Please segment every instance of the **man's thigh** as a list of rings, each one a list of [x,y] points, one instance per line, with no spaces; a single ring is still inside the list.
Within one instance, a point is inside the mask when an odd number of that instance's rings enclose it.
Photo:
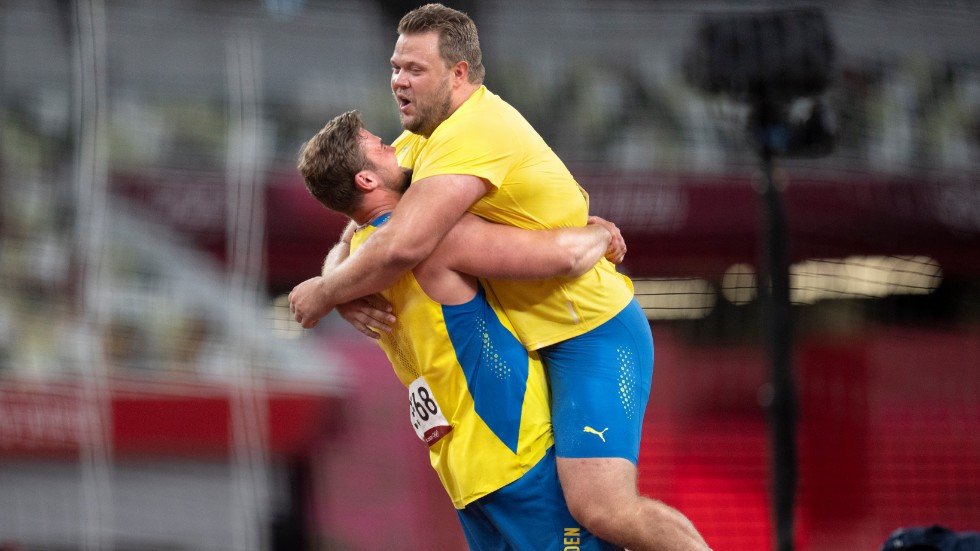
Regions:
[[[540,355],[546,366],[552,395],[552,413],[557,455],[564,458],[619,457],[629,460],[635,465],[638,459],[642,424],[649,396],[653,369],[653,343],[648,321],[635,300],[614,318],[587,333],[540,350]]]
[[[631,462],[622,458],[566,458],[558,457],[556,463],[557,469],[568,504],[575,504],[575,508],[580,510],[584,506],[593,506],[600,509],[608,509],[628,502],[637,496],[637,467]]]
[[[556,460],[553,447],[540,462],[520,479],[470,504],[458,513],[471,549],[478,550],[557,550],[574,549],[582,551],[612,551],[620,549],[598,539],[583,528],[571,515],[558,479]]]

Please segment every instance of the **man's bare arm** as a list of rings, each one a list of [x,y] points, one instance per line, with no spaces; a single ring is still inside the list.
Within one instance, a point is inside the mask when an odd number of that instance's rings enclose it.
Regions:
[[[341,264],[350,254],[350,243],[357,226],[355,222],[349,221],[342,233],[340,239],[331,249],[325,257],[321,270],[321,276],[325,275]]]
[[[487,192],[487,184],[479,178],[462,175],[444,175],[430,177],[414,183],[402,197],[388,222],[377,230],[345,261],[321,277],[302,282],[290,294],[290,303],[296,320],[304,327],[309,328],[339,304],[379,292],[395,283],[402,275],[428,256],[468,208]]]
[[[354,328],[361,333],[371,338],[376,339],[380,337],[381,332],[389,332],[396,320],[392,313],[391,305],[379,294],[377,293],[336,305],[337,313]],[[326,257],[322,267],[321,276],[330,272],[342,263],[350,255],[350,243],[357,226],[352,220],[345,228],[340,239],[333,247]]]
[[[594,223],[587,226],[547,230],[526,230],[511,226],[492,223],[471,214],[465,214],[440,245],[440,252],[446,250],[451,268],[471,275],[493,279],[542,279],[554,277],[577,277],[593,267],[607,253],[616,226],[599,218],[604,224]]]

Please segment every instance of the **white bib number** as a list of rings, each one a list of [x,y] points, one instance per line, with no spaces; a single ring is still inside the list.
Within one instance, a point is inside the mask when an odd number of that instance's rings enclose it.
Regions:
[[[443,414],[429,386],[423,378],[419,377],[409,385],[410,418],[412,425],[420,439],[430,447],[450,432],[453,428]]]

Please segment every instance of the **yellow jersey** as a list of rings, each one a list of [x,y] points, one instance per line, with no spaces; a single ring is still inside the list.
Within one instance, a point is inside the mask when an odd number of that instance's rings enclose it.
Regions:
[[[454,504],[458,509],[518,479],[542,459],[553,444],[548,388],[543,366],[536,353],[525,351],[496,301],[479,286],[473,299],[461,305],[443,305],[431,299],[410,271],[382,294],[392,305],[398,321],[390,333],[381,333],[380,344],[393,366],[396,375],[409,390],[408,407],[413,426],[429,448],[430,461]],[[385,215],[354,233],[350,249],[355,250],[389,215]]]
[[[427,138],[406,131],[393,143],[401,166],[412,169],[413,184],[430,176],[460,174],[476,176],[490,183],[494,188],[470,208],[470,212],[494,222],[530,229],[548,229],[586,225],[588,216],[588,196],[558,157],[519,112],[482,86]],[[513,324],[520,339],[530,351],[586,333],[613,317],[633,299],[633,283],[603,258],[593,269],[577,278],[555,278],[538,281],[486,281]]]

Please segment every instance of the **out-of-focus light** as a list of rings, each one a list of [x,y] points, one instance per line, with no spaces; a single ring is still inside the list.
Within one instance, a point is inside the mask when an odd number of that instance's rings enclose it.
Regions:
[[[728,301],[735,305],[741,305],[749,303],[756,298],[757,289],[755,268],[748,264],[740,263],[732,266],[726,270],[722,280],[722,294]]]
[[[812,259],[790,266],[790,301],[795,304],[812,304],[822,300],[838,299],[875,298],[896,295],[922,295],[934,292],[942,281],[942,271],[937,261],[927,256],[853,256],[842,259]],[[734,305],[746,304],[756,298],[756,275],[753,267],[746,264],[735,264],[726,271],[722,281],[722,295]]]
[[[942,281],[942,271],[937,261],[927,256],[854,256],[839,260],[809,260],[791,266],[791,300],[798,304],[811,304],[821,300],[853,298],[877,298],[894,295],[922,295],[934,292]]]
[[[645,313],[648,319],[696,319],[705,317],[713,310],[717,299],[714,287],[705,279],[682,279],[667,278],[663,279],[634,279],[635,296]]]
[[[268,318],[271,330],[275,337],[287,339],[296,339],[302,337],[305,333],[303,329],[295,320],[290,310],[288,296],[284,294],[275,298],[269,308]]]

